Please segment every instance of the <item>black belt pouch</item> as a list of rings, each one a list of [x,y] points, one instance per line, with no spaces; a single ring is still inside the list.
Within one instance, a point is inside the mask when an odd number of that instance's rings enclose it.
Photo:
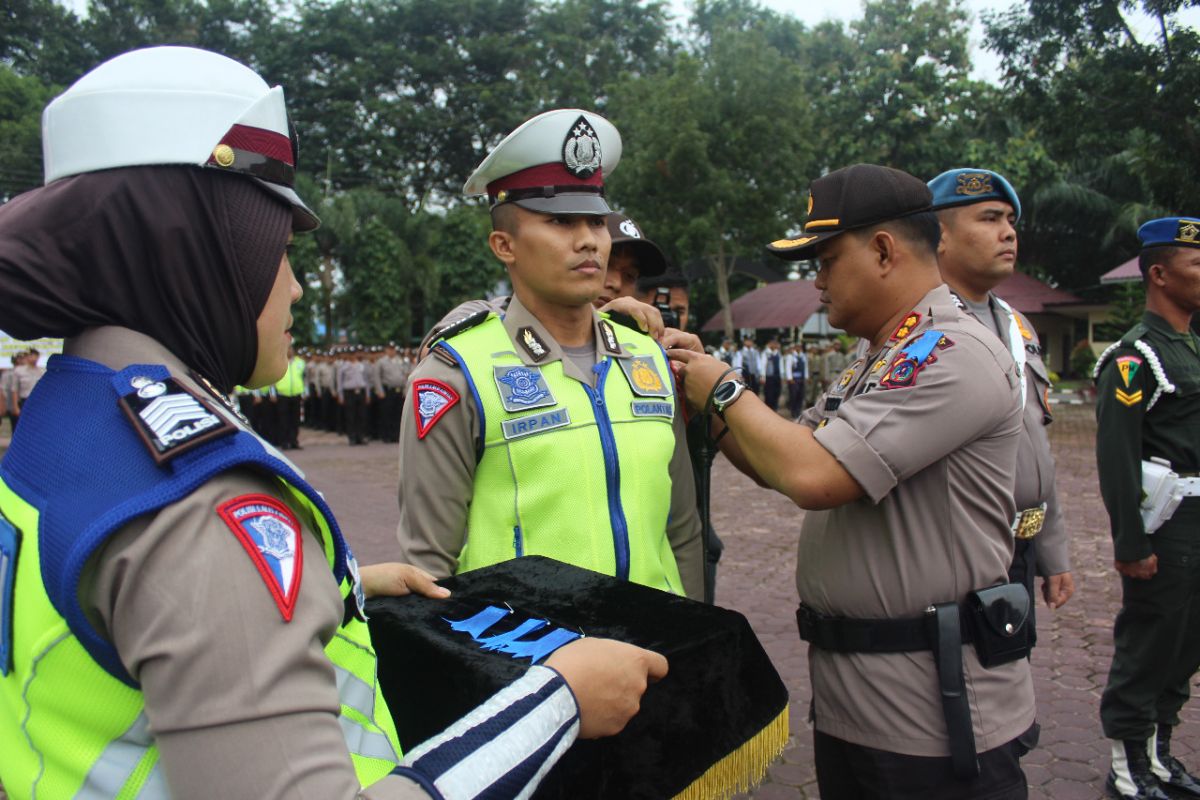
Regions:
[[[1028,624],[1031,602],[1030,596],[1025,586],[1019,583],[1008,583],[970,592],[968,598],[974,642],[981,665],[987,669],[1018,660],[1029,654]]]

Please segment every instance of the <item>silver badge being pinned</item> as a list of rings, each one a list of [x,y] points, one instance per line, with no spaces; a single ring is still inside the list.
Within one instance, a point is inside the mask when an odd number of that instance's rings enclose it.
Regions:
[[[563,163],[570,173],[581,179],[588,179],[600,168],[602,159],[600,142],[594,128],[589,124],[584,116],[580,115],[569,131],[563,143]]]

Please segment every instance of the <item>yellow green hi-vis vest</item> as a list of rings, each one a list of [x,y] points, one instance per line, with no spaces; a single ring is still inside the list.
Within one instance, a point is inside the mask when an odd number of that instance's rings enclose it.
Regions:
[[[676,445],[672,419],[677,412],[672,375],[660,346],[651,338],[618,325],[612,327],[629,358],[605,357],[597,366],[596,389],[564,375],[561,361],[527,367],[517,354],[500,318],[495,315],[443,343],[467,374],[482,421],[483,454],[476,469],[464,547],[458,560],[460,573],[525,555],[542,555],[680,595],[685,594],[667,532],[671,495],[669,465]]]
[[[167,798],[169,792],[145,711],[143,694],[124,672],[110,643],[86,645],[81,636],[96,637],[78,605],[78,573],[46,571],[47,559],[67,560],[85,539],[98,547],[129,517],[158,510],[217,472],[244,463],[274,471],[290,495],[313,513],[332,569],[344,557],[343,598],[353,592],[356,570],[317,494],[249,433],[241,432],[195,449],[166,468],[157,468],[106,388],[114,373],[78,358],[59,356],[60,365],[48,373],[46,390],[22,413],[22,428],[0,466],[0,782],[12,800],[35,798]],[[376,679],[376,658],[365,622],[353,618],[338,628],[325,650],[336,670],[341,727],[360,781],[365,786],[390,773],[400,759],[400,743]],[[100,468],[85,463],[85,474],[114,475],[100,496],[81,487],[86,479],[62,477],[90,458],[111,458]],[[77,523],[61,524],[70,515],[80,515]],[[130,374],[162,368],[139,366]],[[130,475],[143,475],[135,489]],[[40,446],[54,435],[55,447]]]

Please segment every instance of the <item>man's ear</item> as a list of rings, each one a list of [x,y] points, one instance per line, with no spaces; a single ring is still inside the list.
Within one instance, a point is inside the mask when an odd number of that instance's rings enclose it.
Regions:
[[[510,267],[515,263],[514,238],[512,234],[504,231],[494,230],[489,234],[488,243],[490,248],[497,259],[503,263],[506,267]]]
[[[895,237],[886,230],[878,230],[871,237],[869,244],[870,249],[875,255],[882,274],[887,274],[894,268],[897,252],[897,243]]]
[[[1166,266],[1161,263],[1155,263],[1150,266],[1147,272],[1148,277],[1150,282],[1156,286],[1161,287],[1165,285],[1165,278]]]
[[[940,219],[940,214],[939,219],[940,234],[936,252],[938,258],[941,259],[947,251],[947,238],[950,230],[944,220]]]

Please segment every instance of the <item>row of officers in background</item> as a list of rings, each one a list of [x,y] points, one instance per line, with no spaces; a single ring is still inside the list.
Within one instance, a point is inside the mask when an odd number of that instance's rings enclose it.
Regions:
[[[282,449],[300,449],[299,430],[301,425],[347,436],[351,445],[361,445],[372,439],[393,443],[397,442],[407,382],[416,359],[414,350],[390,343],[384,346],[344,345],[325,350],[303,348],[290,350],[287,371],[277,383],[253,390],[238,386],[236,394],[241,414],[264,439]]]

